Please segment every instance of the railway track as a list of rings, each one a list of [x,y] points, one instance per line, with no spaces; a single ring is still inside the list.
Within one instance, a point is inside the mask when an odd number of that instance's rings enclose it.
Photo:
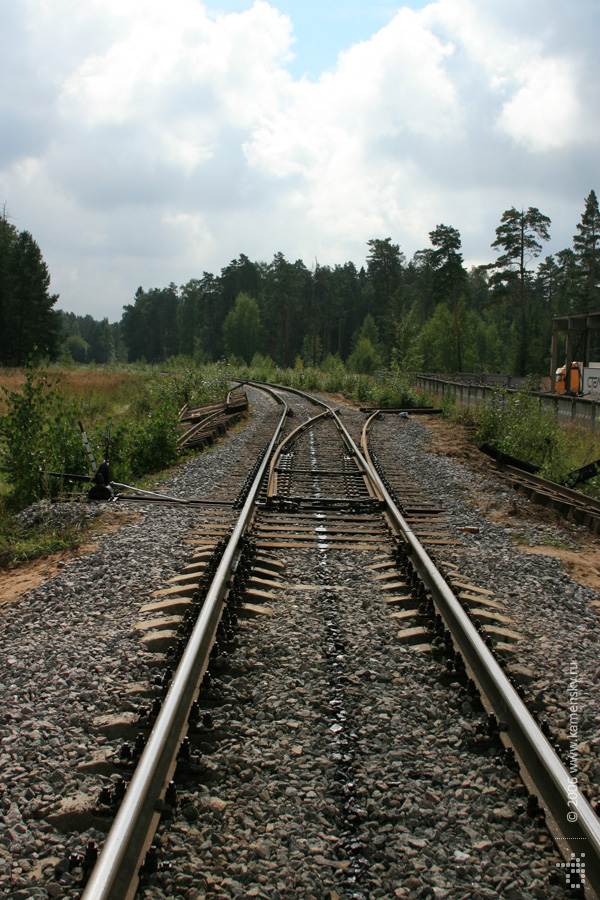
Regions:
[[[583,525],[596,533],[600,533],[600,500],[563,485],[558,484],[535,474],[526,472],[509,465],[495,463],[497,469],[507,481],[534,502],[553,510],[566,519]]]
[[[444,527],[442,507],[376,456],[368,436],[378,425],[373,419],[362,434],[362,451],[332,409],[318,414],[310,400],[279,391],[295,414],[280,419],[269,443],[257,434],[260,458],[235,497],[221,490],[222,508],[205,512],[187,532],[187,564],[146,602],[138,629],[153,682],[137,689],[149,699],[145,713],[99,723],[111,746],[85,770],[103,773],[107,791],[93,824],[109,813],[121,772],[128,783],[123,802],[91,874],[94,851],[90,850],[83,898],[154,897],[423,897],[564,896],[564,882],[554,885],[563,863],[548,838],[548,828],[567,859],[573,887],[583,859],[588,892],[598,885],[599,823],[491,653],[484,638],[502,655],[510,631],[486,589],[464,576],[454,561],[459,540]],[[566,820],[576,806],[577,822]],[[357,439],[357,420],[349,425]],[[128,737],[127,751],[117,742]]]

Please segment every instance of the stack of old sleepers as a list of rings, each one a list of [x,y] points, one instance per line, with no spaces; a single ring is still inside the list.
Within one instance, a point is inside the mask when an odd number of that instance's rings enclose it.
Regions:
[[[186,405],[179,413],[179,421],[187,430],[178,438],[177,445],[182,448],[195,449],[210,445],[230,427],[239,421],[243,412],[248,409],[248,400],[245,392],[231,392],[224,402],[215,403],[200,407],[190,408]]]

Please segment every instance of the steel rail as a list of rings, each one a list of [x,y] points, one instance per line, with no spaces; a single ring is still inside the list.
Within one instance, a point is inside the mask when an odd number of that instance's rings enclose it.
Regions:
[[[277,474],[275,470],[279,460],[286,447],[295,440],[299,433],[306,429],[310,425],[330,415],[329,409],[325,411],[298,426],[280,443],[272,457],[269,470],[267,489],[267,503],[271,502],[277,488]]]
[[[525,770],[552,816],[561,835],[553,835],[555,842],[567,844],[577,859],[585,853],[584,864],[588,893],[600,896],[600,822],[589,804],[577,787],[577,779],[572,777],[561,762],[448,585],[392,500],[383,482],[374,467],[368,449],[368,432],[378,412],[365,422],[361,444],[373,478],[384,496],[387,510],[399,527],[407,544],[411,560],[429,589],[439,610],[462,654],[519,757]]]
[[[496,461],[495,465],[500,473],[509,481],[518,483],[519,486],[535,491],[544,492],[558,501],[567,504],[580,511],[596,516],[600,516],[600,500],[584,494],[566,485],[560,484],[533,473],[527,472],[505,463]]]
[[[367,487],[372,496],[380,502],[383,502],[383,496],[373,480],[368,466],[351,436],[340,420],[335,408],[323,400],[298,389],[272,385],[268,385],[268,387],[292,393],[314,404],[325,408],[325,412],[308,420],[291,432],[281,444],[276,453],[277,459],[281,454],[283,447],[299,432],[318,419],[330,414],[343,437],[348,449],[354,458],[358,468],[366,478]],[[270,501],[273,497],[275,486],[275,477],[276,457],[274,456],[269,475],[269,482],[267,496]],[[259,382],[241,382],[259,387],[265,387],[267,383]]]
[[[82,900],[130,900],[135,894],[141,862],[150,844],[160,816],[161,798],[175,769],[177,752],[186,732],[189,712],[205,670],[221,613],[228,580],[236,564],[240,542],[254,510],[255,500],[271,454],[279,438],[288,410],[287,404],[277,394],[269,390],[284,409],[204,601],[201,612],[171,683],[169,690],[109,833],[82,896]]]
[[[134,491],[139,496],[145,499],[154,500],[160,500],[180,504],[187,504],[190,502],[186,499],[171,497],[160,492],[145,490],[134,486],[112,481],[110,486],[122,490],[127,490]]]
[[[223,408],[212,413],[207,416],[200,421],[190,427],[190,428],[177,438],[176,445],[181,448],[183,445],[199,431],[224,414],[226,410],[225,405]]]
[[[287,386],[283,386],[257,381],[241,381],[233,379],[238,385],[242,386],[245,384],[259,388],[263,388],[272,391],[282,391],[295,394],[315,405],[324,407],[325,409],[333,411],[333,407],[323,400],[312,395],[302,390]]]
[[[233,388],[228,392],[225,403],[227,409],[235,399],[235,393],[239,388],[239,387],[243,386],[243,384]],[[242,400],[245,395],[240,394],[238,399]],[[247,402],[247,396],[246,399]]]
[[[364,427],[361,441],[364,457],[330,405],[297,389],[278,387],[279,391],[290,391],[330,410],[361,468],[367,473],[388,514],[400,531],[407,545],[410,558],[428,588],[448,628],[451,632],[463,656],[520,759],[525,777],[529,779],[549,811],[560,833],[552,836],[565,857],[567,845],[578,860],[585,854],[586,895],[600,898],[600,824],[592,808],[577,787],[577,779],[572,777],[563,765],[477,631],[449,586],[394,503],[372,462],[369,452],[367,434],[378,412],[371,416]]]

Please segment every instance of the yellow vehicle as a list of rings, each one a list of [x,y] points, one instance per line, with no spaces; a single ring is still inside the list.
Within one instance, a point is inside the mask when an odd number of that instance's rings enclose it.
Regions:
[[[566,372],[566,365],[557,369],[555,375],[555,392],[559,394],[572,393],[580,393],[582,389],[583,379],[582,364],[577,362],[572,362],[570,370],[569,382],[567,385]]]

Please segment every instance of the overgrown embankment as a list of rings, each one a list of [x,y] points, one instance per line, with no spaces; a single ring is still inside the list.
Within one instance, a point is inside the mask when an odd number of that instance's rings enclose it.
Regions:
[[[302,390],[338,394],[342,394],[347,398],[366,406],[394,408],[400,407],[413,408],[421,405],[421,399],[402,373],[387,374],[376,380],[373,376],[356,374],[348,372],[342,360],[336,356],[329,356],[319,368],[297,365],[293,369],[276,367],[269,358],[261,358],[257,355],[251,367],[240,365],[235,367],[235,374],[237,378],[273,383]]]
[[[53,516],[42,517],[42,527],[33,527],[27,518],[15,517],[15,513],[33,502],[78,489],[78,485],[56,477],[49,473],[91,474],[90,462],[81,437],[79,422],[83,422],[95,460],[101,463],[107,452],[107,437],[110,423],[109,461],[114,479],[127,483],[171,466],[182,457],[175,443],[178,435],[178,411],[187,402],[200,405],[225,397],[228,389],[227,371],[223,366],[181,368],[170,372],[159,372],[156,368],[140,367],[126,371],[92,370],[61,372],[50,369],[33,369],[0,373],[2,414],[0,421],[0,467],[2,491],[0,499],[0,564],[31,558],[75,545],[80,541],[83,517],[60,525]],[[84,483],[79,490],[90,486]]]
[[[477,408],[459,406],[453,399],[445,398],[441,403],[445,415],[452,420],[466,422],[475,426],[474,442],[479,445],[485,442],[505,453],[531,463],[539,467],[539,474],[551,480],[561,481],[572,471],[600,458],[600,437],[585,429],[559,423],[555,415],[541,404],[537,395],[525,389],[512,393],[498,388],[489,403]],[[600,478],[596,477],[577,488],[590,493],[600,493]]]

